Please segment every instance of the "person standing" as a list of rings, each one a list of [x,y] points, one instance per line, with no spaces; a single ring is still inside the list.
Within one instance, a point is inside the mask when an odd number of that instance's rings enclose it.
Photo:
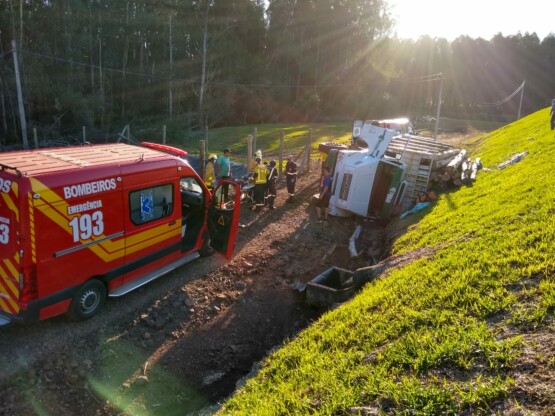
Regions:
[[[551,130],[555,129],[555,99],[553,99],[552,102],[552,104],[550,112],[550,122]]]
[[[217,172],[218,180],[229,179],[231,178],[231,164],[230,159],[231,149],[227,148],[223,150],[223,154],[218,157],[217,162]],[[228,184],[222,185],[223,190],[224,200],[227,201],[228,199]]]
[[[207,187],[211,190],[213,189],[216,181],[215,168],[215,164],[217,157],[216,155],[212,154],[210,156],[205,168],[205,172],[204,181]]]
[[[266,167],[262,163],[258,163],[256,167],[253,176],[255,181],[254,192],[254,202],[255,204],[254,209],[257,213],[261,210],[264,205],[264,199],[267,183],[267,171]]]
[[[268,167],[267,180],[267,188],[268,192],[267,197],[267,202],[269,210],[274,210],[274,202],[276,197],[277,191],[276,183],[277,183],[278,174],[276,166],[276,160],[271,160]]]
[[[288,194],[289,196],[287,201],[292,203],[295,193],[295,189],[297,174],[297,166],[292,155],[289,155],[287,161],[285,168],[286,174],[286,182]]]
[[[328,208],[331,195],[332,180],[330,168],[327,165],[324,169],[324,176],[322,182],[322,189],[320,193],[319,198],[316,205],[316,212],[318,220],[318,223],[322,223],[322,219],[324,221],[324,225],[327,224],[328,216]]]
[[[262,154],[260,150],[255,153],[255,159],[250,162],[248,169],[248,176],[252,177],[256,169],[257,165],[261,163]]]

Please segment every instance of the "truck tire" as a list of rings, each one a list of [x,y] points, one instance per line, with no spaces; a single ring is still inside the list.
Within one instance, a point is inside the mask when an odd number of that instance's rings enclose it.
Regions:
[[[106,286],[100,281],[96,279],[91,279],[84,284],[78,289],[73,298],[68,313],[69,316],[72,320],[79,321],[90,319],[100,311],[106,302]]]
[[[334,149],[341,150],[347,150],[348,146],[347,145],[329,142],[324,142],[326,143],[320,143],[318,147],[318,149],[320,152],[328,154],[330,150]]]

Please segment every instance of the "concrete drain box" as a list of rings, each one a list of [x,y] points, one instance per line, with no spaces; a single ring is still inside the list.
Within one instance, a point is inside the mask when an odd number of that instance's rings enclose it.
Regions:
[[[306,292],[306,300],[307,304],[318,307],[329,307],[333,304],[343,302],[350,298],[354,294],[356,289],[353,284],[353,272],[348,270],[334,267],[328,269],[307,283]]]

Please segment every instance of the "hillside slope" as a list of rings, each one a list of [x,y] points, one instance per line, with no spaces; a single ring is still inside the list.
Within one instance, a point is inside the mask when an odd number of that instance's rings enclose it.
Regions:
[[[220,413],[254,415],[299,414],[339,415],[346,414],[523,414],[550,415],[555,407],[555,326],[553,315],[555,308],[555,220],[555,181],[552,176],[555,156],[555,133],[548,127],[548,110],[545,109],[470,142],[473,157],[480,157],[485,168],[473,185],[444,195],[427,210],[402,220],[416,223],[393,244],[392,255],[415,259],[409,264],[380,275],[350,302],[326,314],[316,323],[266,359],[259,373],[222,406]],[[519,161],[501,169],[497,166],[523,151],[528,153]]]

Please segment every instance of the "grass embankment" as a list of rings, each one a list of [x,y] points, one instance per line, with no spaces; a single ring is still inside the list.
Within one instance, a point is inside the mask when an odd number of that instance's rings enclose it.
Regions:
[[[224,404],[220,413],[252,415],[301,414],[325,415],[350,414],[358,408],[389,413],[434,415],[439,414],[488,413],[508,395],[512,385],[511,370],[518,362],[522,347],[521,333],[533,331],[552,322],[555,305],[555,189],[553,175],[555,155],[555,133],[549,130],[547,110],[543,110],[468,143],[489,170],[481,171],[474,185],[444,195],[428,209],[402,221],[418,221],[394,244],[393,255],[409,255],[424,247],[430,256],[418,258],[403,268],[390,271],[365,287],[361,293],[345,305],[327,313],[316,323],[266,359],[260,372]],[[495,167],[523,150],[530,152],[524,159],[503,169]]]

